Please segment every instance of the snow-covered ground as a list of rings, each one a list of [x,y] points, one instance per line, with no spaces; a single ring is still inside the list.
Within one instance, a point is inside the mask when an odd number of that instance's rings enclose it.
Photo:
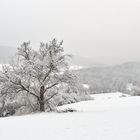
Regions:
[[[112,99],[117,99],[121,97],[130,97],[130,95],[119,92],[115,92],[113,93],[109,93],[95,94],[91,95],[94,99],[99,100]]]
[[[97,112],[102,111],[106,111],[117,110],[130,108],[129,101],[131,105],[132,101],[132,96],[130,99],[130,96],[126,94],[123,94],[119,92],[115,92],[117,93],[96,94],[90,96],[92,96],[94,100],[79,102],[81,103],[77,103],[65,105],[61,107],[59,107],[60,110],[67,109],[67,108],[71,108],[81,112],[88,112],[91,111],[89,112],[99,111]],[[137,106],[137,103],[133,103],[133,108],[136,104]],[[134,100],[133,100],[134,102],[136,101]],[[127,97],[124,97],[125,96]],[[139,103],[138,104],[139,106]]]
[[[0,120],[0,140],[140,140],[140,97],[122,97],[120,93],[113,93],[111,94],[102,94],[94,95],[94,100],[81,102],[69,105],[64,106],[58,109],[72,108],[77,109],[79,112],[69,113],[43,113],[35,115],[30,115],[18,117],[14,117],[2,118]]]
[[[79,70],[85,68],[82,66],[77,65],[73,65],[68,68],[71,70]]]

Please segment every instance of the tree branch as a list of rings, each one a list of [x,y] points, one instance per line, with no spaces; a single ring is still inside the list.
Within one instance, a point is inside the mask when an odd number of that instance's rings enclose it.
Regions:
[[[55,83],[45,89],[45,92],[49,89],[59,84],[60,83]]]
[[[47,99],[46,98],[45,102],[50,100],[51,99],[56,95],[59,93],[56,93],[54,94]]]
[[[19,83],[13,82],[11,79],[10,82],[21,87],[22,89],[26,91],[30,94],[34,96],[38,99],[39,99],[39,95],[38,97],[35,93],[33,93],[26,88],[21,82],[22,81],[17,82]]]
[[[53,67],[51,64],[49,71],[46,73],[44,78],[43,81],[44,82],[51,72]]]
[[[38,96],[27,89],[21,84],[19,85],[23,88],[22,89],[26,91],[30,94],[34,96],[38,99],[39,99],[39,96]]]

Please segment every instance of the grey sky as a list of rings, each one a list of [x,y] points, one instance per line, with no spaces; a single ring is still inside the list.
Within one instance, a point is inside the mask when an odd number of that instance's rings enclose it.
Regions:
[[[47,41],[54,37],[55,37],[59,40],[63,39],[66,52],[71,53],[82,56],[93,58],[94,61],[111,64],[112,63],[119,63],[127,61],[140,61],[140,0],[0,0],[0,45],[17,46],[24,41],[31,40],[35,47],[38,45],[40,41]]]

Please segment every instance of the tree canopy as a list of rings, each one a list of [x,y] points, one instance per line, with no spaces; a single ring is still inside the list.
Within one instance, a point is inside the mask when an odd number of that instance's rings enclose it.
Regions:
[[[3,66],[2,72],[0,75],[0,80],[1,96],[6,97],[12,94],[15,98],[16,95],[24,94],[34,97],[38,105],[38,110],[43,111],[45,111],[45,105],[49,105],[48,101],[58,94],[58,90],[61,85],[69,86],[68,85],[74,86],[75,82],[75,77],[69,70],[68,64],[67,62],[67,58],[70,55],[66,55],[62,46],[63,42],[64,41],[58,42],[55,38],[48,43],[40,43],[40,45],[39,50],[35,50],[31,47],[31,43],[29,42],[25,42],[18,48],[17,53],[12,63],[8,65]]]

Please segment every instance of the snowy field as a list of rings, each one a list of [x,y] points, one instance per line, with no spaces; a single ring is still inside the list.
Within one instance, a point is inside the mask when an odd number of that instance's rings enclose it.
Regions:
[[[0,140],[140,140],[140,97],[122,97],[121,93],[113,93],[109,94],[102,94],[94,95],[94,100],[90,101],[86,101],[73,104],[64,106],[58,109],[73,108],[78,110],[78,112],[70,113],[43,113],[35,115],[31,115],[16,117],[0,118]]]

